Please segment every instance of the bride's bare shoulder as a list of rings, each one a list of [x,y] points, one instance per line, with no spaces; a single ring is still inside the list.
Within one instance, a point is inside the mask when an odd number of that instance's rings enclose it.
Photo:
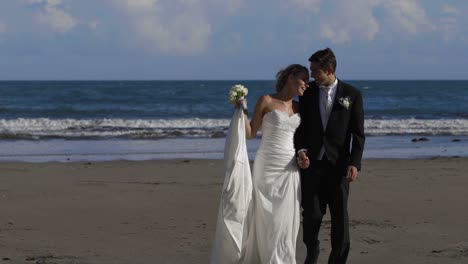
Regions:
[[[270,94],[267,94],[260,96],[256,104],[256,109],[263,114],[271,108],[270,106],[272,102],[272,97]]]
[[[267,94],[260,96],[258,100],[258,103],[262,104],[266,104],[270,103],[272,99],[272,95],[268,94]]]
[[[271,100],[273,98],[273,94],[265,94],[263,95],[259,98],[263,98],[263,100]]]

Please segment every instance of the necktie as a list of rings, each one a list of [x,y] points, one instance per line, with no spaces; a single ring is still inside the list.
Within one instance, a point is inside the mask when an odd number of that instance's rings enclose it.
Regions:
[[[323,89],[324,97],[325,101],[324,103],[325,109],[328,113],[332,105],[332,101],[330,91],[331,87],[322,86],[319,88]]]

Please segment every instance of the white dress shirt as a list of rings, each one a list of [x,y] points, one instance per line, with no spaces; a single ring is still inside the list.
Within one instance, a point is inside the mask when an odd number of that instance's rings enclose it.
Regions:
[[[331,84],[327,86],[320,86],[319,89],[320,96],[319,101],[320,112],[322,123],[323,129],[325,132],[332,109],[337,89],[338,81],[335,77],[335,81]],[[325,148],[323,145],[322,147],[317,158],[318,160],[322,159],[325,152]],[[326,106],[328,105],[329,107]]]
[[[320,95],[319,102],[320,113],[322,122],[323,130],[325,131],[327,126],[328,120],[330,116],[333,105],[334,99],[336,94],[338,82],[339,81],[336,77],[334,82],[328,86],[319,86],[319,91]],[[322,159],[325,152],[325,150],[324,146],[322,146],[318,156],[317,157],[318,161]],[[307,149],[299,149],[298,154],[303,151],[307,151]],[[331,106],[327,107],[327,103],[331,104],[329,105]]]

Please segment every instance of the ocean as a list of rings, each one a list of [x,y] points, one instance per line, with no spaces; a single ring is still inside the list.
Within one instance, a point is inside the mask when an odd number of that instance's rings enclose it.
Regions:
[[[233,84],[242,84],[249,89],[248,102],[251,109],[262,94],[274,93],[274,81],[239,81],[0,81],[0,160],[33,161],[67,161],[127,159],[131,160],[181,158],[222,158],[225,136],[234,110],[226,95]],[[364,101],[366,144],[365,158],[410,158],[448,156],[468,156],[468,81],[355,81],[346,81],[362,91]],[[259,142],[259,138],[248,142],[251,160]]]

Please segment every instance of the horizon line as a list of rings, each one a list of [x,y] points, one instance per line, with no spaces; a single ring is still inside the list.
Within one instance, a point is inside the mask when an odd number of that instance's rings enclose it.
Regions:
[[[134,82],[143,81],[238,81],[277,81],[274,79],[250,79],[245,79],[0,79],[0,82],[22,82],[20,81],[28,82],[52,82],[69,81],[73,82],[74,81],[136,81]],[[468,79],[348,79],[344,79],[338,78],[346,81],[468,81]]]

